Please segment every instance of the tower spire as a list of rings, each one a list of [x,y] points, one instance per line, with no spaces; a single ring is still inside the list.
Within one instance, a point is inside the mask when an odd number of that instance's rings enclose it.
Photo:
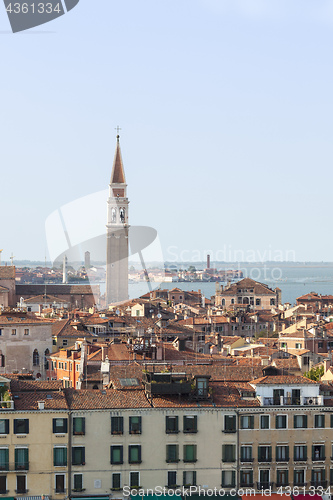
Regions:
[[[115,154],[113,164],[111,176],[110,184],[126,184],[126,182],[123,164],[120,147],[119,140],[120,136],[119,135],[119,130],[121,130],[119,126],[118,125],[116,129],[117,131],[117,142]]]

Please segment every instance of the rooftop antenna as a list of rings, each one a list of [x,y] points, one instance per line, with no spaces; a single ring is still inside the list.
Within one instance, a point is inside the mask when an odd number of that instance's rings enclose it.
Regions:
[[[3,249],[0,249],[0,267],[1,265],[1,256]]]

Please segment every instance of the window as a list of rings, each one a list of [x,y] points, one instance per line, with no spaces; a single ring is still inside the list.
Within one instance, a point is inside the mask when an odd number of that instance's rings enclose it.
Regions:
[[[123,462],[123,446],[119,445],[114,445],[110,447],[110,460],[111,464],[122,464]]]
[[[81,447],[73,447],[72,450],[72,465],[85,465],[85,447],[79,446]]]
[[[270,483],[270,470],[268,469],[262,469],[260,470],[259,471],[259,482],[258,489],[268,488],[271,486]]]
[[[286,462],[289,461],[289,446],[276,446],[276,461],[282,462]]]
[[[130,472],[130,487],[133,488],[138,488],[140,485],[140,473],[138,472]]]
[[[28,448],[16,448],[15,451],[15,470],[29,470],[29,452]]]
[[[261,304],[261,299],[258,299],[257,297],[256,302],[256,306],[260,306]]]
[[[166,433],[177,433],[179,432],[178,421],[178,416],[166,416]]]
[[[62,447],[58,446],[60,447],[54,447],[53,453],[54,457],[53,464],[54,462],[54,466],[63,466],[61,467],[67,466],[67,449],[66,447]]]
[[[54,418],[53,421],[53,433],[58,433],[62,434],[63,433],[67,433],[67,419],[65,418]]]
[[[287,416],[285,415],[276,415],[276,429],[283,429],[287,428]]]
[[[0,448],[0,470],[3,471],[7,471],[9,466],[9,452],[8,448]]]
[[[305,445],[295,445],[294,448],[294,460],[297,461],[307,461],[307,446]]]
[[[241,446],[240,452],[241,454],[241,462],[252,462],[253,460],[252,450],[252,446]]]
[[[302,344],[300,343],[296,343],[295,346],[296,349],[301,349],[302,348]]]
[[[312,448],[312,460],[315,461],[320,461],[325,460],[325,445],[313,445]]]
[[[276,486],[279,487],[283,486],[287,486],[289,481],[288,478],[288,469],[278,469],[277,472],[277,477]]]
[[[240,419],[240,423],[241,429],[254,429],[254,416],[252,415],[248,415],[250,416],[241,416]]]
[[[183,471],[183,486],[187,487],[192,486],[196,486],[196,471]]]
[[[294,486],[301,486],[305,485],[305,471],[302,469],[294,469]]]
[[[62,344],[64,347],[68,345],[68,339],[63,339],[62,342]]]
[[[315,428],[325,428],[325,415],[323,414],[319,414],[321,415],[315,415]]]
[[[141,424],[141,416],[133,416],[129,417],[129,430],[130,434],[141,434],[142,430],[141,429],[142,425]]]
[[[325,474],[325,469],[312,469],[311,474],[311,486],[317,487],[321,486],[326,487]]]
[[[55,487],[56,493],[64,493],[65,491],[65,474],[56,474],[55,477]]]
[[[169,444],[171,445],[166,445],[166,461],[169,462],[178,462],[179,460],[179,446],[176,444]]]
[[[24,335],[29,335],[30,331],[29,333],[29,329],[24,329]]]
[[[178,486],[177,483],[177,471],[168,471],[167,476],[167,486],[170,488],[175,488]]]
[[[0,337],[3,333],[3,330],[4,329],[0,328]]]
[[[29,432],[29,419],[14,419],[14,434],[28,434]]]
[[[11,334],[12,335],[16,335],[16,329],[12,329]]]
[[[0,434],[9,434],[9,419],[0,419]]]
[[[222,461],[225,462],[235,462],[236,458],[236,446],[232,444],[226,444],[222,446]]]
[[[85,417],[74,417],[73,420],[73,435],[85,435]]]
[[[272,447],[270,446],[258,446],[258,461],[261,462],[271,462],[272,456]]]
[[[26,493],[26,476],[24,475],[17,475],[16,478],[16,492],[19,493]]]
[[[39,354],[37,349],[36,348],[33,352],[33,366],[38,366],[39,364]]]
[[[294,415],[294,428],[307,428],[307,415]]]
[[[111,434],[123,434],[123,417],[121,416],[112,416],[111,419]]]
[[[186,433],[196,433],[197,431],[197,416],[184,416],[183,419],[183,432]]]
[[[76,491],[82,491],[83,489],[83,475],[81,474],[74,474],[73,477],[73,490]]]
[[[119,473],[112,473],[112,490],[120,490],[121,488],[121,474]]]
[[[5,475],[0,475],[0,494],[4,494],[8,492],[7,487],[7,476]]]
[[[236,486],[235,479],[235,471],[231,470],[222,470],[222,481],[221,486],[224,487],[231,488]]]
[[[188,444],[183,446],[183,461],[186,462],[196,462],[197,460],[197,449],[196,445],[192,445]]]
[[[141,463],[141,445],[129,445],[128,450],[128,459],[129,463]]]
[[[248,486],[252,487],[253,485],[253,470],[241,470],[240,473],[240,486],[243,487]]]
[[[273,405],[280,405],[281,399],[281,397],[284,397],[284,389],[273,389]]]
[[[234,415],[225,415],[224,420],[224,432],[227,433],[235,433],[236,431],[236,416]]]
[[[263,429],[269,429],[269,415],[261,415],[260,418],[260,428]]]

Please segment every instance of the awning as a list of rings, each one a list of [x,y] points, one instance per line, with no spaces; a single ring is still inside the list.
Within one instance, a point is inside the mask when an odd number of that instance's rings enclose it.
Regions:
[[[250,495],[252,494],[246,495],[242,495],[242,500],[251,500],[249,499],[256,500],[265,500],[263,499],[272,500],[291,500],[291,496],[286,494],[281,494],[273,493],[268,496],[267,496],[260,494]],[[301,499],[304,500],[309,500],[314,498],[316,497],[311,497],[308,499]],[[300,500],[299,498],[301,495],[294,500]],[[247,488],[241,488],[244,490]],[[322,500],[320,496],[320,500]]]
[[[235,494],[236,495],[231,495],[227,494],[223,495],[201,495],[193,494],[190,496],[183,496],[181,497],[185,500],[219,500],[239,500],[242,498],[241,497]],[[263,500],[263,497],[261,497],[261,500]]]

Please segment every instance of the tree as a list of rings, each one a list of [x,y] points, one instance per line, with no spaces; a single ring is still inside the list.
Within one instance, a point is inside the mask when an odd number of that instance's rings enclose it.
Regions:
[[[322,364],[321,366],[314,368],[316,367],[311,368],[309,371],[304,373],[304,375],[305,377],[315,381],[320,381],[321,378],[324,374],[324,367]]]

